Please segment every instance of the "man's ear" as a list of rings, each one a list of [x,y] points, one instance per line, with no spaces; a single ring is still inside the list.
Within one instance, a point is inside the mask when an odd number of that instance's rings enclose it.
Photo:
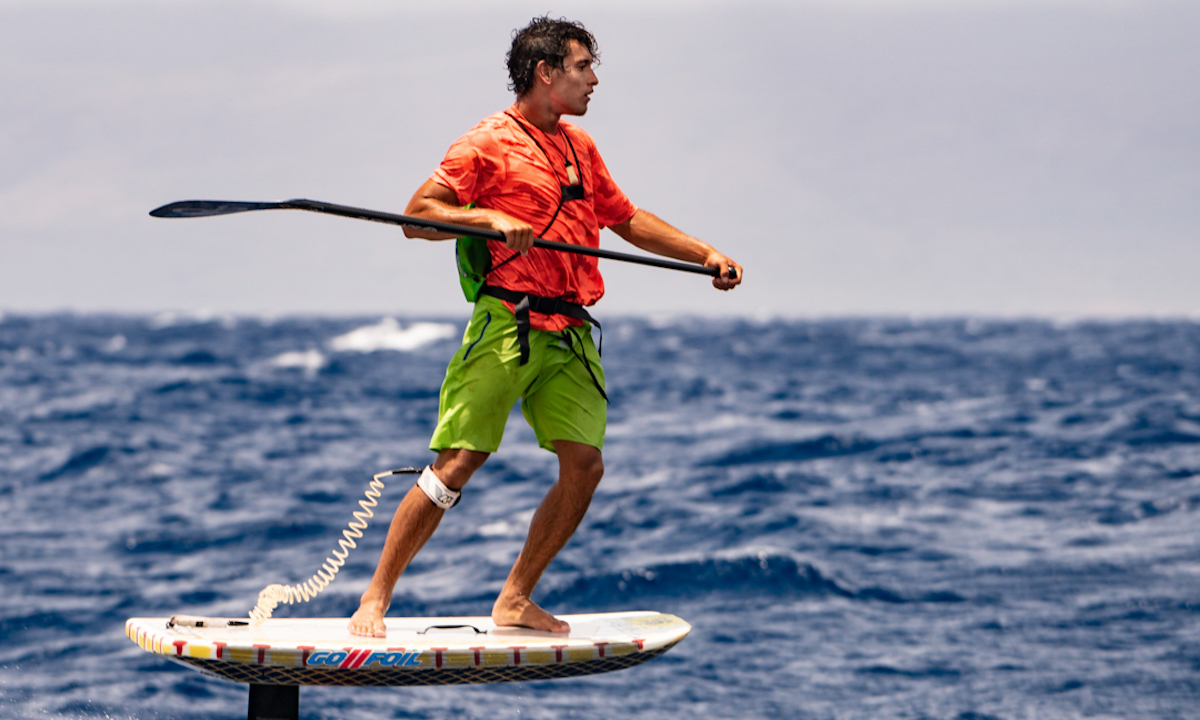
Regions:
[[[548,84],[551,80],[553,68],[544,60],[539,60],[538,64],[535,67],[534,77],[538,80]]]

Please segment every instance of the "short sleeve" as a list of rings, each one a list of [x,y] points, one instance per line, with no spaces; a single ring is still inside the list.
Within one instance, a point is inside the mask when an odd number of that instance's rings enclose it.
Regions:
[[[434,181],[451,189],[455,194],[460,205],[474,203],[494,190],[500,183],[502,170],[494,159],[497,155],[494,141],[483,133],[472,131],[455,141],[448,150],[441,164],[432,177]]]
[[[636,213],[637,209],[612,178],[603,160],[592,144],[591,147],[591,161],[594,179],[594,206],[597,223],[601,228],[610,227],[627,221]]]

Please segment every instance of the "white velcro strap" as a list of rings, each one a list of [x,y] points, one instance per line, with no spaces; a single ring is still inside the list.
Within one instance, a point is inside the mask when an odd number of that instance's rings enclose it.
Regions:
[[[427,466],[420,476],[416,484],[429,498],[434,504],[444,509],[448,509],[454,506],[460,500],[461,492],[453,490],[443,484],[433,471],[431,466]]]

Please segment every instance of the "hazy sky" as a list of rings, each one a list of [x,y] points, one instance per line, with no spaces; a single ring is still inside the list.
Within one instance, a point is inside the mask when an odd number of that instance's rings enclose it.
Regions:
[[[455,279],[452,244],[405,240],[398,228],[298,212],[273,212],[194,220],[152,220],[149,209],[179,199],[277,200],[300,196],[400,213],[455,138],[511,101],[503,62],[512,29],[545,11],[584,21],[601,43],[600,85],[581,124],[594,136],[614,176],[634,202],[732,255],[748,268],[743,289],[718,294],[703,277],[603,262],[608,291],[599,312],[823,316],[855,314],[1100,316],[1197,315],[1200,305],[1200,4],[1193,2],[948,1],[766,2],[436,2],[419,11],[399,2],[153,2],[0,0],[0,310],[160,311],[444,315],[467,312]],[[603,246],[634,251],[606,231]]]

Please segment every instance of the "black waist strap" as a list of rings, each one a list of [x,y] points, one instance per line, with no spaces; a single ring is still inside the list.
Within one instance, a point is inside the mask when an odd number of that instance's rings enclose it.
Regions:
[[[499,287],[485,285],[478,291],[482,295],[489,295],[514,304],[514,308],[520,351],[520,365],[527,364],[530,355],[529,332],[531,328],[530,319],[530,311],[548,315],[562,315],[587,322],[601,330],[601,340],[598,352],[602,352],[602,326],[587,311],[583,306],[555,298],[549,298],[522,293]],[[591,370],[585,355],[583,361],[601,395],[607,398]]]
[[[582,305],[555,298],[550,298],[522,293],[495,286],[485,285],[480,290],[480,294],[486,294],[517,305],[526,304],[526,314],[530,311],[550,315],[562,315],[587,322],[599,327],[601,326],[587,311]]]

